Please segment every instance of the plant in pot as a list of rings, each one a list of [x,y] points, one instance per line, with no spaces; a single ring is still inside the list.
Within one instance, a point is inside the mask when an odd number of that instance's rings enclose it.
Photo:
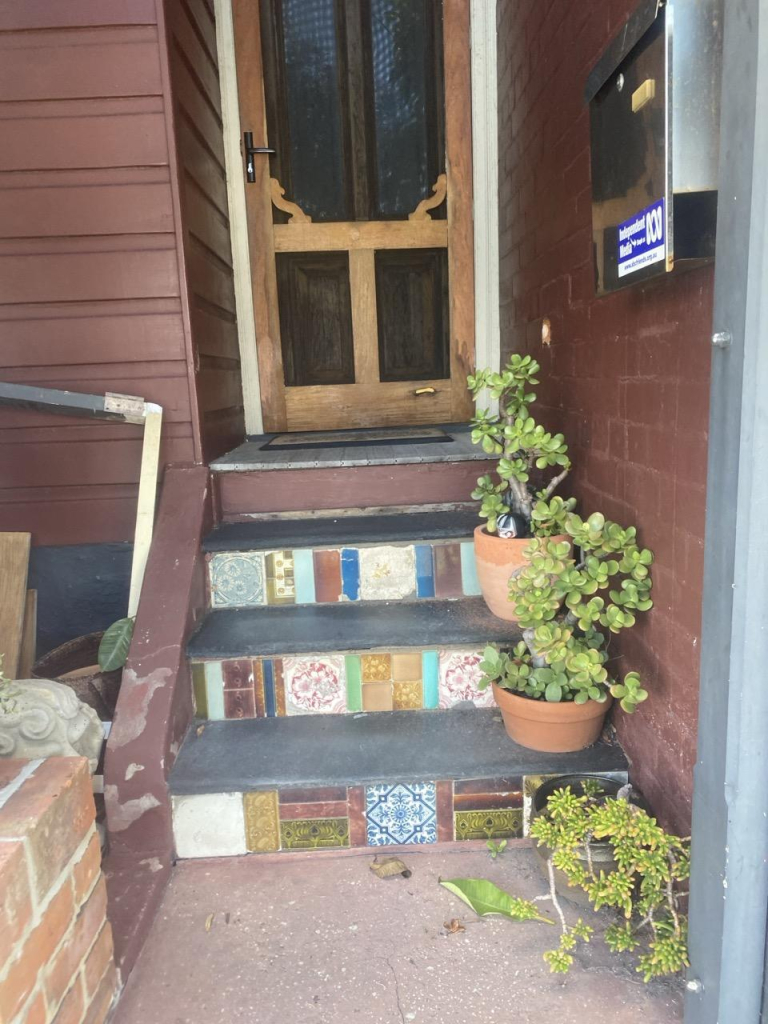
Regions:
[[[676,973],[688,966],[687,941],[687,919],[682,907],[686,894],[680,886],[690,875],[690,841],[665,832],[648,812],[628,799],[630,786],[611,795],[601,781],[584,779],[575,786],[564,785],[549,793],[543,812],[531,824],[531,834],[544,849],[549,892],[533,901],[517,898],[486,879],[453,879],[440,882],[480,915],[497,914],[519,921],[534,920],[555,923],[541,914],[540,902],[551,901],[562,930],[558,945],[543,955],[552,972],[566,973],[574,963],[573,952],[580,940],[589,942],[594,929],[581,918],[569,925],[559,898],[558,874],[586,896],[588,905],[596,911],[604,907],[612,908],[622,916],[605,930],[605,942],[614,953],[639,952],[637,968],[646,982],[656,977]]]
[[[615,697],[624,711],[631,713],[648,695],[637,672],[629,671],[622,680],[612,672],[609,660],[609,638],[636,624],[636,613],[650,610],[652,551],[638,546],[635,527],[623,528],[597,512],[584,521],[572,511],[565,516],[565,530],[571,541],[532,539],[526,547],[527,562],[509,581],[509,597],[523,632],[523,640],[507,651],[489,645],[484,651],[481,688],[491,685],[510,738],[531,749],[556,752],[580,750],[598,740],[606,713]]]
[[[530,537],[566,539],[563,533],[565,518],[575,505],[575,500],[554,496],[554,492],[570,470],[571,465],[563,435],[549,433],[531,416],[530,407],[537,397],[530,389],[538,383],[539,364],[528,355],[514,354],[501,372],[483,370],[468,378],[468,386],[476,402],[483,394],[499,405],[497,414],[479,409],[473,419],[471,437],[487,454],[500,457],[494,472],[479,478],[471,497],[481,501],[480,516],[486,523],[477,527],[474,536],[476,562],[481,591],[490,610],[497,616],[509,621],[516,621],[515,607],[508,601],[508,580],[526,561],[525,551]],[[549,482],[541,482],[542,471],[555,471]]]

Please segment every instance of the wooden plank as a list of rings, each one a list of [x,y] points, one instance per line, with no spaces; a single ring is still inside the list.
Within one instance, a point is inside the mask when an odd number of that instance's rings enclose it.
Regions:
[[[38,606],[36,590],[28,590],[26,596],[21,646],[17,674],[18,679],[27,679],[31,677],[32,669],[36,661],[37,643],[37,610]]]
[[[10,679],[16,679],[21,655],[27,591],[28,567],[31,543],[31,533],[0,533],[0,650],[4,675]]]
[[[86,497],[70,501],[41,501],[39,495],[33,499],[0,505],[0,529],[18,529],[25,527],[32,532],[36,544],[46,545],[108,543],[127,542],[131,540],[135,523],[135,487],[121,497],[103,497],[99,487],[90,487]],[[190,454],[185,461],[191,461],[191,443],[188,448]]]
[[[266,157],[257,157],[255,163],[256,182],[245,184],[250,252],[252,288],[264,429],[270,431],[286,429],[286,411],[283,367],[278,309],[269,161]],[[253,131],[255,145],[268,146],[261,52],[261,28],[258,6],[249,0],[233,0],[233,11],[241,123],[241,129]]]
[[[156,20],[154,0],[111,0],[108,4],[103,0],[69,0],[65,3],[53,3],[49,0],[26,0],[22,3],[17,0],[0,0],[0,31],[61,28],[74,28],[105,25],[154,24]]]
[[[286,388],[286,399],[289,425],[292,430],[328,429],[449,422],[452,408],[452,391],[450,379],[413,382],[380,382]],[[417,390],[434,388],[434,393],[415,394]]]
[[[475,353],[475,319],[472,149],[470,34],[470,0],[444,0],[444,56],[445,78],[446,156],[448,182],[448,243],[451,352],[451,372],[453,389],[452,418],[456,423],[472,416],[473,404],[466,387],[466,376],[474,371]]]
[[[372,221],[324,223],[302,222],[274,226],[274,244],[276,252],[289,252],[373,249],[437,248],[449,246],[449,233],[448,222],[429,219],[425,220],[409,221]]]
[[[379,382],[379,362],[376,296],[375,255],[373,250],[356,249],[349,252],[349,268],[354,352],[355,380],[357,384],[370,384]]]

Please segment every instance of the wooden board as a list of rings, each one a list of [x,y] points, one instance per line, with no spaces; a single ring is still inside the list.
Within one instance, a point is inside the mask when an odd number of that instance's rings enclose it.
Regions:
[[[31,677],[32,669],[36,661],[37,643],[37,590],[28,590],[26,596],[21,647],[17,675],[18,679],[27,679]]]
[[[27,596],[28,567],[31,542],[31,533],[2,533],[0,537],[0,653],[3,657],[2,666],[5,676],[11,679],[18,678],[18,673],[22,644]]]
[[[275,225],[274,232],[275,251],[280,252],[344,250],[428,248],[444,247],[448,245],[448,225],[446,221],[427,219],[414,221],[373,221],[324,223],[298,222],[282,225]]]

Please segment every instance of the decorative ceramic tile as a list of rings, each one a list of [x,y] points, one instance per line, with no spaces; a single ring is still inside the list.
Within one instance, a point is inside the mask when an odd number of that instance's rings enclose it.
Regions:
[[[431,545],[415,545],[417,588],[417,595],[421,598],[431,598],[435,596],[433,549]]]
[[[435,593],[437,598],[457,598],[463,596],[460,545],[456,543],[435,545],[434,550],[435,578]]]
[[[223,694],[225,715],[227,719],[251,719],[256,717],[256,712],[254,694],[252,690],[235,689],[231,690],[224,689]]]
[[[480,810],[468,811],[457,811],[454,816],[455,820],[455,840],[485,840],[517,837],[522,835],[523,813],[521,808],[509,809]]]
[[[367,840],[369,846],[433,843],[437,841],[436,814],[436,785],[430,781],[421,783],[371,786],[366,789]]]
[[[203,663],[191,663],[191,669],[196,717],[203,719],[208,718],[207,699],[205,673],[205,667]]]
[[[280,803],[280,820],[285,821],[334,818],[335,819],[346,818],[347,814],[346,792],[344,799],[340,801],[333,801],[314,803]]]
[[[222,670],[224,689],[253,689],[257,672],[260,676],[260,670],[258,666],[258,662],[254,663],[251,659],[239,659],[222,661]]]
[[[278,551],[268,554],[266,558],[267,603],[271,605],[286,605],[295,603],[294,564],[292,551]]]
[[[521,777],[506,777],[504,778],[464,780],[456,782],[454,786],[454,810],[470,810],[523,808],[523,781]]]
[[[336,550],[320,550],[313,553],[316,599],[318,603],[326,603],[337,602],[341,595],[341,573],[340,552]]]
[[[276,702],[274,664],[271,660],[267,659],[261,663],[262,668],[263,684],[262,688],[263,692],[264,711],[263,713],[265,717],[276,717],[277,713]],[[259,710],[257,705],[257,714]]]
[[[382,711],[389,711],[393,710],[393,685],[391,681],[375,682],[363,683],[362,688],[362,696],[363,710],[367,712]]]
[[[481,594],[481,590],[477,573],[477,569],[474,546],[474,542],[461,542],[460,549],[462,584],[463,592],[465,596],[476,596]]]
[[[360,549],[359,555],[360,567],[360,594],[364,600],[399,600],[414,595],[416,588],[416,573],[414,547],[381,546]]]
[[[420,710],[423,706],[423,691],[421,680],[412,682],[400,681],[393,683],[393,695],[392,706],[393,710]]]
[[[421,680],[422,674],[422,657],[420,653],[406,654],[392,654],[392,677],[395,682],[410,682],[416,680]]]
[[[359,599],[360,593],[360,578],[359,557],[357,549],[343,549],[341,553],[341,562],[342,592],[345,599],[354,601]]]
[[[494,701],[491,686],[482,692],[478,687],[482,674],[479,666],[483,655],[475,651],[444,651],[439,654],[439,707],[449,708],[462,701],[471,701],[478,707],[494,707]]]
[[[437,708],[439,704],[439,659],[437,651],[425,651],[422,655],[423,704],[424,708]]]
[[[173,796],[172,801],[173,828],[176,852],[179,858],[192,858],[240,855],[246,853],[243,795],[238,792]]]
[[[443,842],[452,841],[454,837],[453,793],[454,789],[453,783],[449,781],[436,782],[437,833],[438,841]]]
[[[316,599],[315,580],[315,570],[312,550],[295,550],[293,554],[294,562],[294,576],[295,600],[297,604],[315,603]]]
[[[282,659],[273,659],[272,665],[274,681],[276,712],[277,716],[282,717],[287,714],[285,689]]]
[[[361,660],[359,656],[352,655],[345,658],[347,694],[347,712],[359,712],[363,710],[362,687]]]
[[[211,558],[209,565],[211,596],[212,607],[233,606],[256,606],[265,604],[265,575],[264,558],[262,552],[226,552],[214,554]]]
[[[345,658],[339,656],[310,656],[283,658],[283,672],[285,684],[286,710],[288,715],[345,712],[346,706]]]
[[[354,847],[367,846],[367,831],[365,809],[366,803],[365,788],[361,786],[348,788],[348,808],[350,839],[350,845]]]
[[[267,852],[279,850],[280,846],[278,791],[260,791],[243,793],[246,845],[250,852]]]
[[[283,849],[311,849],[341,847],[346,847],[350,846],[349,825],[348,818],[339,818],[280,821],[281,845]]]
[[[209,720],[225,720],[225,713],[223,695],[223,685],[222,664],[218,662],[205,662],[205,682],[208,716]]]
[[[279,793],[281,807],[290,804],[313,804],[343,801],[347,800],[347,790],[345,786],[330,786],[328,787],[292,787],[281,789]],[[320,817],[321,815],[308,814],[304,817]]]
[[[392,680],[392,659],[391,655],[385,654],[374,654],[370,655],[363,655],[361,659],[362,679],[363,683],[386,681]]]

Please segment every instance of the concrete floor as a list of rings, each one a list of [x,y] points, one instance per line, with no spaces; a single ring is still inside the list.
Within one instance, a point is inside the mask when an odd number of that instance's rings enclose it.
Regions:
[[[629,959],[611,956],[598,935],[577,954],[577,964],[565,979],[551,975],[540,956],[558,940],[556,928],[534,923],[521,924],[498,918],[480,919],[437,883],[438,877],[486,877],[528,899],[543,891],[533,851],[525,846],[510,848],[495,863],[479,846],[461,847],[399,852],[413,872],[411,879],[378,880],[369,869],[371,852],[295,854],[181,863],[174,872],[160,913],[119,1004],[113,1024],[295,1024],[411,1024],[490,1022],[581,1024],[589,1020],[633,1024],[671,1024],[683,1018],[680,981],[643,984]],[[467,930],[447,935],[444,923],[458,917]],[[588,912],[599,934],[607,919]],[[580,913],[569,907],[572,920]]]

